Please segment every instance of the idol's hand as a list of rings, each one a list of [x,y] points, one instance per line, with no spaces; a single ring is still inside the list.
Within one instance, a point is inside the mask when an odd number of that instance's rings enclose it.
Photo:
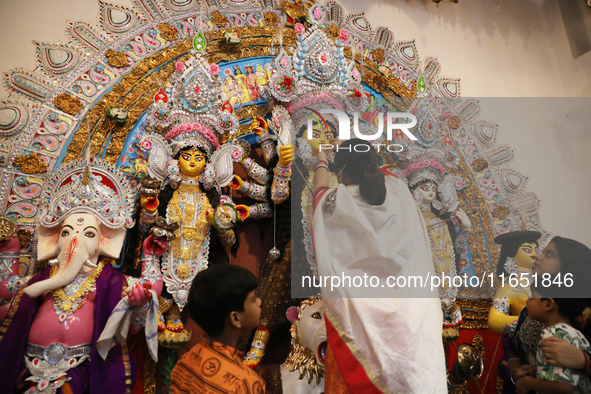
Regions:
[[[469,217],[467,215],[462,209],[458,209],[454,214],[454,216],[458,219],[460,227],[462,230],[469,231],[473,228],[472,227]]]
[[[129,297],[129,303],[130,307],[134,308],[138,308],[143,306],[147,303],[152,300],[152,294],[147,290],[151,288],[151,283],[138,283],[131,288],[132,289],[127,288],[127,293]]]
[[[294,155],[294,150],[293,145],[286,145],[279,148],[279,159],[278,164],[284,167],[286,167],[290,164],[293,159]]]
[[[140,199],[141,206],[147,213],[152,214],[156,213],[157,209],[159,205],[159,201],[157,197],[153,196],[146,196],[142,195],[141,194]]]
[[[234,190],[240,190],[242,187],[244,183],[244,181],[240,176],[236,175],[235,174],[230,184],[231,189]]]
[[[248,206],[241,204],[240,205],[236,205],[235,208],[241,220],[243,221],[249,218],[250,216],[250,209]]]
[[[206,211],[206,218],[208,225],[213,226],[214,224],[214,211],[213,209]]]

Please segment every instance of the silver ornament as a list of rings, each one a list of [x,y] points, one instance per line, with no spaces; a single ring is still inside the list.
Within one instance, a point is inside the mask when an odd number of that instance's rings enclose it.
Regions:
[[[275,247],[273,247],[269,252],[269,259],[272,261],[276,261],[280,256],[280,250]]]

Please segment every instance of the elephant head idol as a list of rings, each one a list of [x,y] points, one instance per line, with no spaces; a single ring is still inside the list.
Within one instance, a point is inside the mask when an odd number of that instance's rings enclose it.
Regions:
[[[14,298],[7,316],[3,322],[0,337],[0,367],[8,381],[10,393],[16,386],[31,385],[29,392],[51,393],[67,384],[74,393],[84,390],[100,392],[123,392],[132,386],[134,368],[125,341],[112,350],[104,361],[98,356],[95,344],[109,317],[120,300],[127,285],[125,277],[111,266],[114,258],[118,258],[123,245],[127,228],[133,225],[132,215],[135,190],[124,175],[109,164],[94,159],[93,163],[71,162],[56,171],[44,184],[45,193],[40,203],[42,214],[36,231],[38,239],[37,261],[49,260],[49,266],[36,274]]]

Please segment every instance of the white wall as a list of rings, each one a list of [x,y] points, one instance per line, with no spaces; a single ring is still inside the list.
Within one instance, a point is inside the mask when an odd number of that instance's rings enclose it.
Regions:
[[[420,56],[436,56],[442,65],[442,74],[462,79],[462,96],[489,97],[591,97],[591,52],[572,60],[556,0],[460,0],[459,4],[443,3],[438,7],[429,0],[388,0],[376,2],[341,0],[341,4],[350,12],[365,12],[373,27],[389,26],[398,41],[415,39]],[[523,107],[516,108],[516,101],[496,102],[494,109],[483,108],[483,118],[500,124],[498,142],[508,143],[517,150],[513,167],[531,178],[527,190],[536,192],[542,200],[541,220],[544,227],[553,233],[575,238],[591,246],[591,156],[588,151],[591,147],[589,132],[591,99],[566,100],[561,103],[533,99],[529,101],[519,100]],[[35,68],[32,39],[49,42],[65,41],[64,28],[67,20],[84,19],[96,23],[97,5],[93,0],[22,0],[0,2],[0,72],[16,67]],[[130,0],[116,0],[116,4],[131,5]]]

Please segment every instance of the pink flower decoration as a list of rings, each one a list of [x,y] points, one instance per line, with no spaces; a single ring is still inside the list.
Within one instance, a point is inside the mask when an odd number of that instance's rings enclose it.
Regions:
[[[449,110],[445,110],[443,114],[444,118],[446,119],[450,117],[451,115],[451,111]]]
[[[238,149],[234,150],[231,154],[232,158],[235,159],[239,159],[242,155],[242,151],[241,153],[240,149]]]
[[[320,9],[318,8],[317,7],[314,11],[314,15],[316,19],[320,19],[322,15]]]
[[[220,72],[220,68],[217,64],[213,63],[209,65],[209,72],[211,76],[216,75]]]
[[[213,146],[217,149],[220,145],[217,137],[208,127],[196,122],[188,123],[177,126],[167,133],[164,138],[169,141],[181,134],[195,131],[199,132],[202,136],[211,142]]]
[[[416,115],[418,112],[418,106],[417,108],[416,106],[411,109],[411,114]]]
[[[175,64],[175,69],[180,72],[183,72],[185,69],[185,63],[181,61],[177,61]]]
[[[340,31],[340,35],[339,39],[344,42],[348,40],[349,34],[348,30],[344,29],[341,29]]]
[[[304,33],[305,31],[305,27],[300,23],[296,23],[294,27],[296,34],[300,35]]]
[[[428,167],[432,167],[436,169],[441,175],[445,174],[445,168],[437,160],[433,159],[425,159],[427,160],[418,161],[413,163],[407,167],[403,171],[404,175],[407,176],[412,173],[421,169]]]

